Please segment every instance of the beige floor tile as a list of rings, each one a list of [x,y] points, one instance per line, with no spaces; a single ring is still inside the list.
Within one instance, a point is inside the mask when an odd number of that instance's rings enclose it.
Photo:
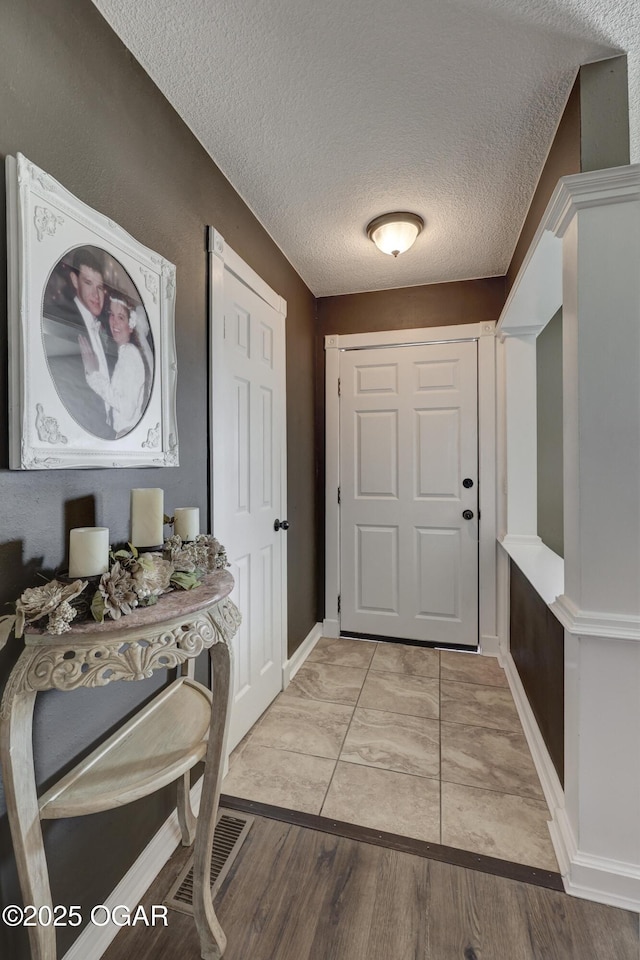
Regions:
[[[435,678],[439,677],[440,662],[439,651],[434,649],[400,644],[379,642],[371,666],[374,671],[414,675]]]
[[[319,700],[349,704],[355,704],[360,693],[366,674],[366,669],[311,662],[306,661],[294,677],[285,692],[287,697],[296,696]]]
[[[440,842],[440,781],[339,761],[321,813],[327,817],[431,842]]]
[[[261,745],[321,757],[337,759],[344,741],[354,708],[351,706],[317,700],[310,700],[299,697],[293,697],[289,699],[279,699],[268,709],[251,733],[250,742],[254,745]]]
[[[489,729],[485,727],[442,722],[441,727],[441,780],[543,800],[543,794],[524,734],[515,732]]]
[[[359,668],[368,668],[377,646],[376,642],[346,638],[333,638],[321,637],[305,662],[321,662]]]
[[[439,683],[438,679],[396,674],[380,673],[370,670],[365,681],[358,703],[359,707],[374,709],[401,714],[434,719],[439,718]]]
[[[234,796],[315,814],[319,812],[335,767],[335,760],[308,756],[258,745],[248,744],[230,767],[229,772],[222,785],[222,792]]]
[[[557,872],[558,868],[547,826],[549,815],[545,802],[451,783],[442,783],[442,844]]]
[[[229,767],[237,759],[248,745],[252,733],[255,729],[255,725],[250,730],[235,747],[229,756]]]
[[[440,711],[442,720],[446,721],[477,725],[498,729],[522,732],[519,718],[510,689],[506,688],[441,680],[440,685]]]
[[[440,651],[440,675],[441,679],[487,685],[509,687],[505,672],[500,666],[496,658],[458,651]]]
[[[374,710],[356,708],[340,757],[341,761],[361,764],[413,775],[435,778],[439,776],[440,758],[439,721]]]

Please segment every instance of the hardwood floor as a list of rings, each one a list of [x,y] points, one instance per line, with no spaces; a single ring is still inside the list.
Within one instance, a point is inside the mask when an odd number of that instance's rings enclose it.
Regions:
[[[558,892],[275,820],[258,817],[216,899],[216,912],[229,941],[224,960],[639,960],[639,915],[574,898]],[[169,927],[124,928],[104,955],[104,960],[196,960],[200,955],[193,919],[169,910]],[[144,904],[160,904],[190,851],[180,848],[148,892]]]

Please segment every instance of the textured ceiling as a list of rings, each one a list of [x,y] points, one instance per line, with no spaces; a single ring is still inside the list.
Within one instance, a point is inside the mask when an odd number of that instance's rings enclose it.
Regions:
[[[316,296],[505,274],[542,165],[579,64],[628,50],[627,43],[638,43],[638,0],[445,0],[322,0],[135,0],[93,0],[237,190]],[[363,232],[369,219],[393,209],[409,209],[422,215],[427,225],[412,250],[395,260],[378,252]]]

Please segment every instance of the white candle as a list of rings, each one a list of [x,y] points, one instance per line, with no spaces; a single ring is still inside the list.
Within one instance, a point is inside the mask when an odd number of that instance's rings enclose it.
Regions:
[[[108,571],[109,561],[109,529],[104,527],[83,527],[70,530],[69,555],[69,578],[79,578],[100,575]]]
[[[160,546],[164,539],[164,491],[160,488],[137,488],[131,490],[131,543],[137,547],[145,547]]]
[[[174,533],[180,536],[183,541],[193,541],[199,535],[200,529],[199,508],[195,507],[184,507],[175,509],[174,524]]]

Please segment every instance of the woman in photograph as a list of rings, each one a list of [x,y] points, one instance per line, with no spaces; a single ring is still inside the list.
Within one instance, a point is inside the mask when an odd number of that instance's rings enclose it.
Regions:
[[[110,410],[111,423],[117,439],[129,433],[140,420],[150,393],[152,369],[152,358],[146,335],[148,324],[143,308],[137,309],[123,299],[111,297],[109,308],[109,328],[118,352],[117,359],[110,378],[101,371],[95,354],[87,338],[80,335],[79,340],[87,384],[104,402]]]

